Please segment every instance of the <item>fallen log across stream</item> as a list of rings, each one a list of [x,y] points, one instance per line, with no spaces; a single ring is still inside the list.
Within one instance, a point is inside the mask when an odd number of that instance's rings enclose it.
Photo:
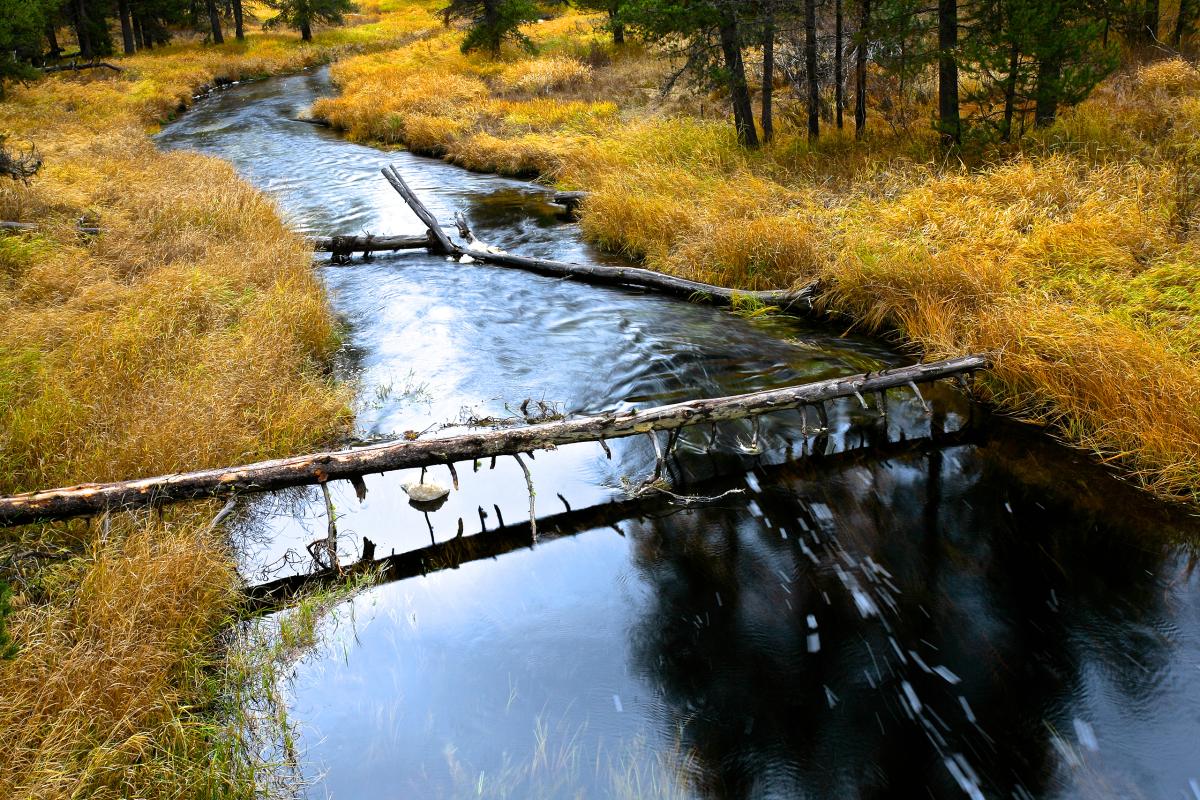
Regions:
[[[541,517],[536,521],[537,537],[533,536],[534,526],[529,520],[496,526],[471,535],[459,535],[431,545],[375,559],[369,557],[340,568],[327,568],[278,578],[245,587],[245,604],[250,613],[267,613],[285,607],[309,591],[344,585],[348,577],[366,573],[374,573],[376,583],[390,583],[446,569],[455,569],[470,562],[496,558],[504,554],[603,528],[612,528],[623,534],[618,524],[672,514],[708,504],[742,490],[746,480],[741,474],[716,476],[681,488],[691,496],[683,498],[669,493],[653,492]],[[896,440],[824,454],[809,454],[800,459],[759,467],[757,472],[771,480],[789,476],[795,477],[836,466],[844,468],[857,463],[914,455],[981,442],[981,431],[973,426],[952,432],[911,439]],[[364,543],[364,553],[374,548]]]
[[[777,290],[741,291],[673,276],[643,268],[563,262],[508,253],[475,240],[460,217],[459,228],[470,243],[465,247],[452,241],[436,218],[404,180],[394,165],[382,169],[382,174],[426,227],[430,236],[426,241],[410,237],[375,237],[375,244],[338,247],[337,242],[357,241],[363,237],[333,237],[315,240],[318,250],[333,252],[339,261],[352,252],[402,249],[378,246],[380,241],[412,239],[411,248],[426,247],[432,252],[446,255],[464,262],[468,259],[497,266],[519,269],[546,276],[604,286],[636,288],[694,301],[706,301],[715,305],[732,306],[742,304],[754,306],[774,306],[785,310],[801,308],[810,311],[817,286],[812,284],[793,290]]]
[[[32,492],[0,499],[0,526],[91,515],[202,498],[261,492],[359,477],[365,474],[461,462],[503,455],[517,455],[574,443],[626,437],[662,430],[671,431],[693,425],[735,420],[814,405],[822,414],[825,401],[853,397],[866,404],[865,396],[907,386],[917,392],[916,385],[979,371],[990,366],[987,355],[971,355],[947,360],[726,397],[690,401],[642,409],[633,409],[504,429],[473,432],[429,440],[395,441],[366,447],[282,458],[236,467],[212,469],[103,484],[90,484]]]

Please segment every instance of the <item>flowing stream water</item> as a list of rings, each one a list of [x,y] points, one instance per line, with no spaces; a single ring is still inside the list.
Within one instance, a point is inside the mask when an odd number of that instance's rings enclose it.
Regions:
[[[930,387],[930,414],[909,391],[888,394],[886,416],[853,401],[831,404],[827,431],[795,412],[766,417],[756,435],[749,422],[687,432],[667,469],[673,493],[719,499],[690,504],[661,495],[628,501],[626,487],[654,472],[654,448],[648,439],[568,446],[530,460],[543,536],[531,542],[524,475],[513,459],[458,467],[459,486],[436,511],[415,509],[401,488],[416,472],[369,476],[363,502],[345,482],[333,486],[343,562],[355,559],[366,536],[382,555],[418,550],[408,576],[365,590],[339,606],[318,647],[296,664],[286,690],[309,798],[569,797],[838,798],[849,797],[1200,798],[1200,600],[1195,519],[1151,501],[1046,436],[974,408],[950,387]],[[789,318],[747,318],[701,305],[553,280],[509,269],[452,263],[421,251],[320,268],[332,305],[348,327],[339,370],[359,385],[358,425],[364,437],[440,430],[442,424],[529,411],[577,414],[749,391],[904,363],[905,358],[875,341]],[[325,70],[234,87],[203,100],[158,136],[159,145],[219,155],[277,200],[291,225],[305,233],[421,233],[421,225],[378,173],[393,162],[441,220],[462,209],[481,239],[515,252],[569,260],[602,260],[535,184],[468,172],[436,160],[362,146],[294,118],[331,87]],[[259,503],[256,544],[243,554],[250,582],[310,568],[304,545],[325,535],[325,502],[314,488]],[[450,485],[448,470],[431,467],[424,480]]]

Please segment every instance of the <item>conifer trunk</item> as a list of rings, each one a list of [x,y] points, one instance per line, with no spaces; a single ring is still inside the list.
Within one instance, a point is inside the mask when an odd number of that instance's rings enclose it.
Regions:
[[[773,91],[775,64],[774,53],[776,32],[773,6],[769,6],[767,11],[764,34],[763,51],[763,68],[761,110],[761,120],[764,142],[768,143],[773,140]]]
[[[729,78],[729,87],[738,139],[743,146],[757,148],[759,144],[742,52],[741,36],[736,17],[733,12],[726,12],[721,19],[719,29],[720,41]]]
[[[232,0],[232,4],[235,27],[235,38],[239,41],[244,41],[245,37],[244,30],[244,20],[242,0]]]
[[[614,44],[620,46],[625,44],[625,33],[624,26],[619,17],[619,2],[611,3],[608,11]]]
[[[49,22],[46,26],[45,34],[48,46],[48,57],[54,59],[60,58],[62,51],[57,39],[57,33],[54,22]]]
[[[91,40],[89,28],[90,22],[88,17],[86,0],[77,0],[72,5],[75,27],[81,58],[88,60],[93,58],[95,54]]]
[[[810,141],[815,141],[819,136],[820,131],[819,108],[819,85],[817,73],[817,49],[815,0],[805,0],[805,56],[808,90],[808,137]]]
[[[1038,68],[1035,93],[1035,125],[1040,128],[1050,126],[1056,119],[1059,96],[1059,84],[1061,76],[1061,66],[1056,56],[1041,61]]]
[[[842,0],[835,0],[835,102],[836,126],[839,131],[844,128],[843,111],[845,103],[844,92],[844,72],[843,55],[844,25],[843,4]]]
[[[1159,5],[1159,0],[1146,0],[1143,13],[1142,26],[1142,36],[1147,44],[1152,44],[1158,41]]]
[[[1018,44],[1014,41],[1011,46],[1008,73],[1005,80],[1004,97],[1004,115],[1001,136],[1003,142],[1011,142],[1012,129],[1015,107],[1016,92],[1020,62],[1020,50]]]
[[[958,41],[958,27],[957,0],[939,0],[938,32],[939,44],[939,126],[943,144],[949,146],[961,143],[961,123],[959,111],[958,72],[956,52]]]
[[[224,43],[220,17],[215,0],[206,0],[206,6],[211,29],[213,43],[218,45]]]
[[[870,0],[860,0],[860,11],[855,70],[856,90],[856,105],[855,109],[856,139],[860,140],[865,136],[867,121],[867,51],[871,9]]]
[[[133,54],[136,48],[132,22],[130,12],[128,0],[119,0],[118,5],[118,11],[122,33],[123,47],[125,54]]]

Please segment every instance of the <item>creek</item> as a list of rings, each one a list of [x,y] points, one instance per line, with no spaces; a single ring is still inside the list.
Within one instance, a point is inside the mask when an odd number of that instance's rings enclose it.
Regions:
[[[411,577],[372,587],[341,604],[317,647],[297,663],[285,690],[309,797],[365,800],[406,797],[776,798],[823,797],[1200,798],[1200,579],[1196,567],[1196,520],[1144,496],[1046,435],[974,407],[949,385],[926,389],[932,415],[908,392],[890,392],[886,417],[853,401],[831,404],[829,430],[814,436],[795,412],[765,417],[756,439],[749,422],[687,432],[667,469],[673,493],[720,498],[690,505],[664,496],[532,542],[480,548],[466,539],[452,558],[428,558]],[[512,416],[527,398],[557,413],[580,414],[752,391],[905,363],[909,359],[875,340],[784,316],[749,318],[706,306],[408,252],[319,268],[333,307],[348,329],[337,369],[358,386],[357,423],[361,437],[427,432],[470,418]],[[441,220],[462,209],[479,238],[513,252],[556,259],[620,262],[591,248],[539,185],[465,171],[442,161],[360,145],[293,118],[333,88],[325,70],[236,86],[208,97],[158,136],[159,145],[221,156],[277,201],[290,225],[309,234],[424,232],[378,171],[392,162]],[[435,512],[416,509],[399,486],[417,473],[367,476],[364,502],[346,482],[332,486],[343,561],[354,561],[365,535],[384,556],[518,524],[529,517],[524,475],[512,458],[459,467],[459,487]],[[538,454],[531,467],[539,516],[606,505],[654,470],[654,447],[641,437],[612,443],[612,458],[590,443]],[[325,534],[325,501],[315,488],[260,503],[242,567],[251,583],[310,566],[303,546]],[[450,485],[446,470],[431,467],[425,479]]]

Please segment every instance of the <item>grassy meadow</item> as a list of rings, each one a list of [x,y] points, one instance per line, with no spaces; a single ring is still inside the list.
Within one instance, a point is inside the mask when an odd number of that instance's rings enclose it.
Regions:
[[[527,28],[538,47],[536,55],[514,48],[498,59],[459,53],[460,32],[446,29],[399,48],[343,59],[332,68],[341,96],[317,102],[313,112],[357,139],[405,146],[477,170],[541,177],[564,188],[591,191],[581,213],[588,238],[672,274],[747,289],[786,287],[820,280],[824,307],[847,315],[859,328],[893,334],[932,358],[978,351],[994,351],[999,361],[982,386],[994,402],[1090,450],[1160,497],[1200,501],[1200,241],[1197,191],[1200,187],[1200,71],[1179,58],[1131,68],[1107,81],[1081,106],[1065,111],[1054,127],[1028,134],[1017,146],[973,146],[946,159],[928,123],[933,108],[871,107],[865,142],[826,123],[823,139],[810,147],[797,99],[780,97],[776,141],[759,152],[738,148],[723,98],[685,91],[659,92],[671,66],[639,45],[611,46],[594,16],[567,13]]]
[[[892,331],[933,357],[987,349],[1000,355],[985,388],[997,402],[1100,454],[1161,497],[1200,501],[1200,302],[1195,291],[1200,271],[1200,73],[1182,61],[1163,61],[1115,77],[1052,128],[1005,150],[979,150],[947,163],[921,119],[907,130],[873,108],[867,141],[831,131],[810,148],[788,98],[782,98],[776,143],[756,153],[737,148],[722,98],[678,90],[659,96],[670,65],[636,43],[614,50],[592,17],[569,12],[529,28],[540,52],[507,51],[499,61],[459,53],[460,31],[441,29],[431,1],[376,0],[341,28],[317,31],[313,44],[248,26],[248,40],[212,47],[193,40],[115,60],[124,70],[58,75],[10,88],[0,104],[0,129],[11,147],[35,143],[46,163],[32,183],[0,182],[0,220],[37,223],[38,231],[0,236],[0,489],[6,493],[75,482],[118,479],[297,452],[335,440],[350,426],[348,390],[332,381],[327,365],[339,336],[303,241],[284,227],[272,203],[216,158],[157,151],[146,134],[185,108],[203,86],[302,69],[332,60],[342,94],[313,109],[352,137],[436,154],[473,169],[529,176],[592,192],[582,212],[587,237],[673,274],[750,289],[823,282],[822,302],[870,330]],[[1,619],[17,650],[0,661],[0,797],[191,798],[254,796],[256,773],[240,729],[244,686],[266,679],[226,641],[238,610],[237,573],[225,532],[208,528],[215,504],[5,532],[0,554],[14,597]],[[98,238],[78,233],[81,217],[104,229]]]
[[[272,200],[242,182],[226,162],[194,154],[158,152],[147,134],[187,106],[199,89],[216,83],[297,70],[373,46],[396,46],[434,25],[424,8],[384,13],[375,5],[344,28],[319,31],[311,46],[292,34],[263,34],[251,23],[247,40],[213,48],[189,41],[115,60],[124,71],[92,70],[9,87],[0,107],[0,131],[15,150],[36,144],[45,165],[30,184],[0,181],[0,220],[37,223],[37,232],[0,235],[0,479],[4,494],[84,481],[113,480],[288,454],[335,441],[350,428],[350,391],[332,380],[328,361],[340,337],[303,240],[283,226]],[[167,511],[6,531],[0,542],[0,564],[13,598],[0,622],[16,649],[0,666],[0,796],[11,798],[190,798],[255,796],[255,747],[240,736],[245,689],[263,683],[263,663],[246,663],[245,649],[224,647],[240,604],[236,566],[226,533],[208,529],[218,505],[201,504]],[[102,236],[86,237],[76,229],[81,218],[102,228]]]

